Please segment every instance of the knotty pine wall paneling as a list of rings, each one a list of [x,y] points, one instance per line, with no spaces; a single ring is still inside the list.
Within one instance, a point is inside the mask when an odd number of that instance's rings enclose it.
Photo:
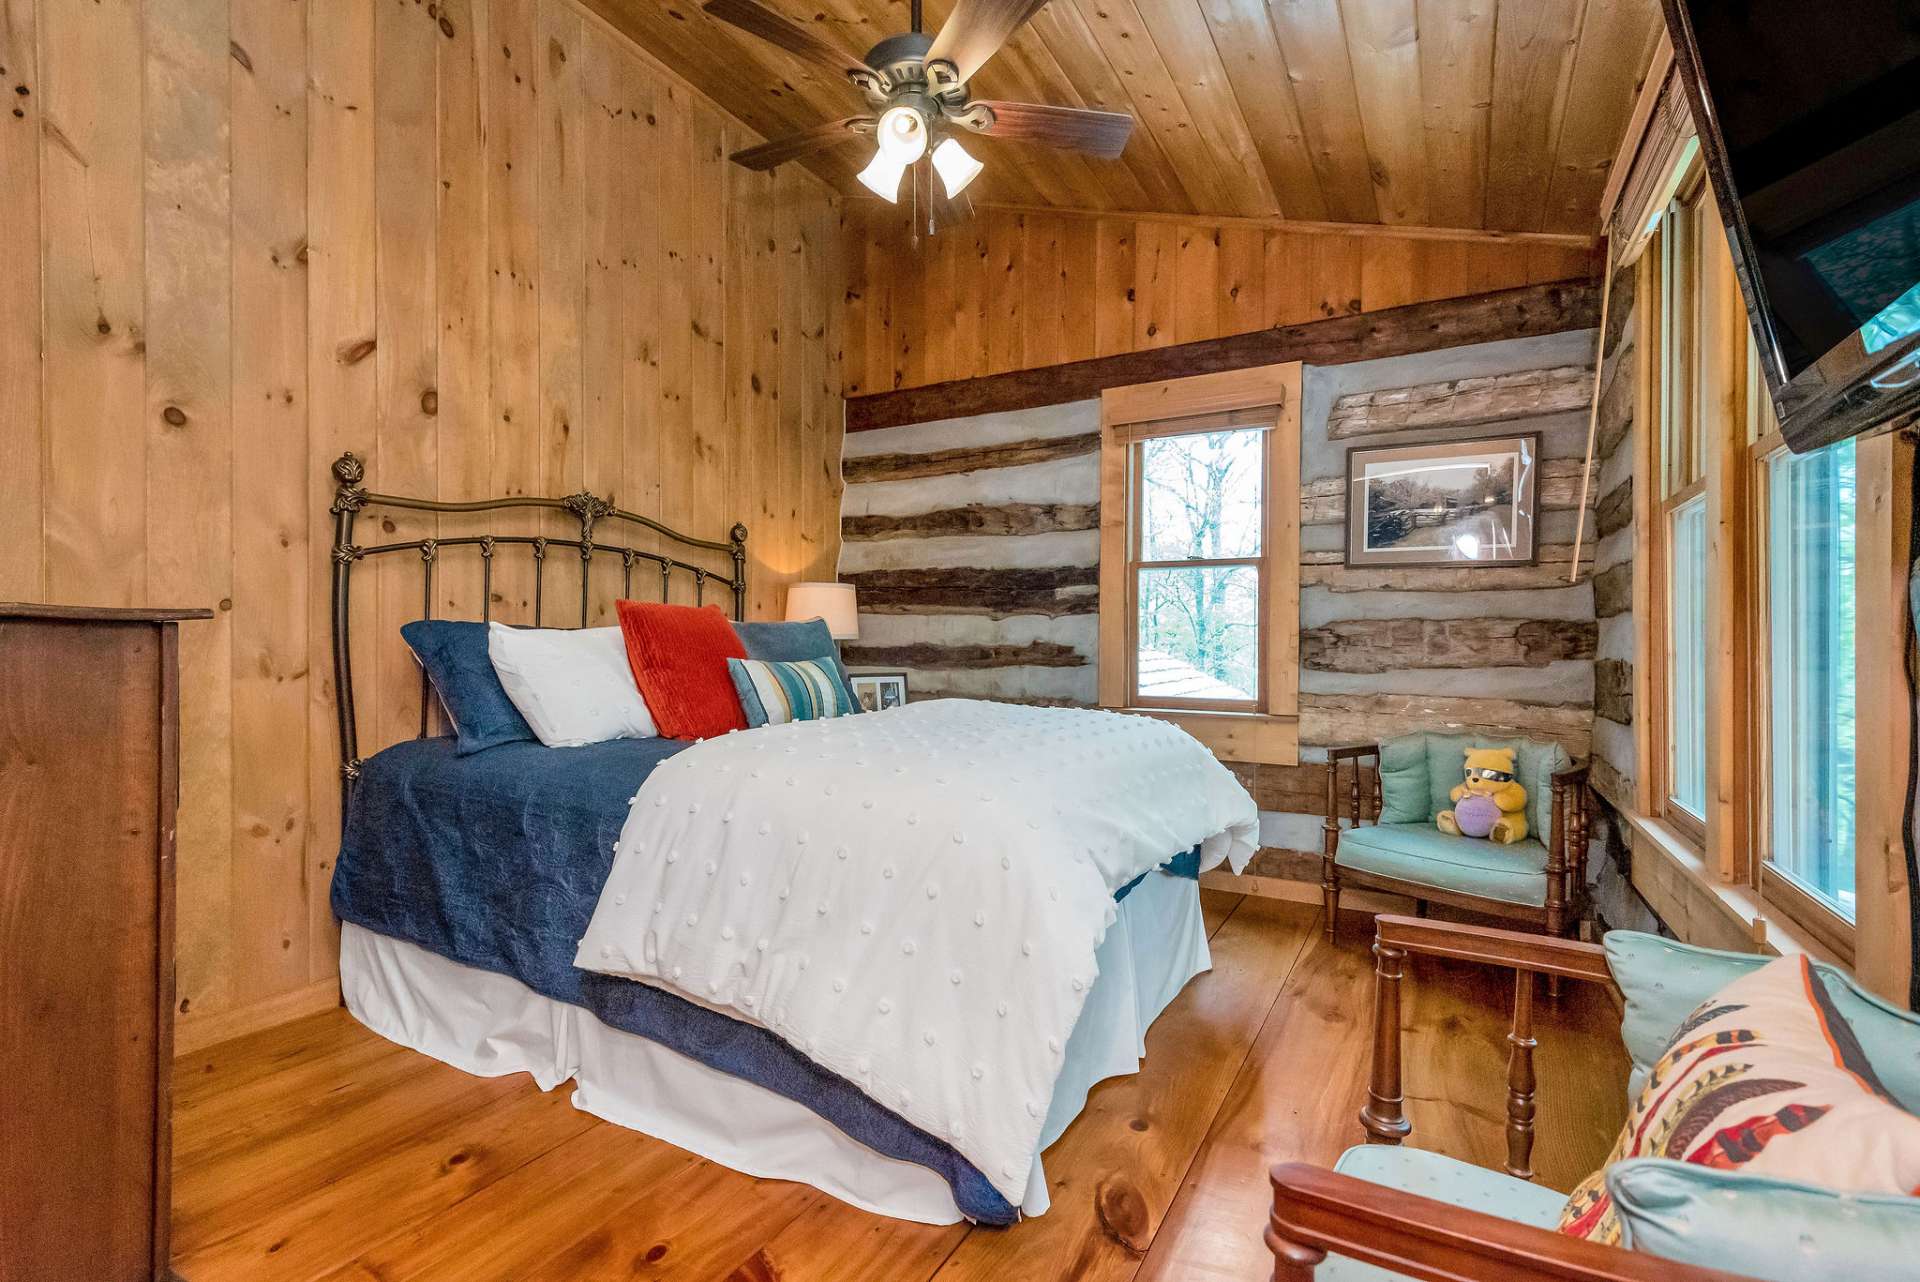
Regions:
[[[845,368],[849,396],[1113,355],[1410,303],[1478,294],[1516,286],[1595,276],[1601,265],[1591,248],[1558,240],[1306,230],[1245,220],[1102,217],[982,208],[974,220],[942,234],[916,239],[904,213],[869,200],[849,204],[849,324]]]
[[[0,0],[0,559],[0,598],[102,605],[206,605],[216,619],[183,627],[183,795],[179,818],[179,992],[182,1048],[333,1001],[337,939],[326,897],[338,840],[338,757],[330,669],[328,464],[347,448],[366,458],[370,488],[454,499],[592,491],[708,538],[748,523],[752,612],[776,613],[786,580],[830,576],[838,555],[841,355],[848,238],[838,196],[801,170],[749,176],[724,158],[757,138],[573,0],[101,0]],[[419,566],[393,559],[354,576],[363,753],[418,729],[418,675],[396,632],[419,612]],[[478,561],[449,555],[436,573],[436,614],[478,617]],[[476,533],[479,519],[374,513],[362,530],[383,539]],[[532,576],[508,557],[494,580],[496,618],[528,617]],[[574,596],[578,564],[548,561],[548,601]]]

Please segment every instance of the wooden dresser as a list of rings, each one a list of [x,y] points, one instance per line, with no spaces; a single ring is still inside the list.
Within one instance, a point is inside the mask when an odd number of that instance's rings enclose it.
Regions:
[[[0,604],[0,1282],[146,1282],[168,1276],[175,812],[178,798],[179,623],[212,617],[208,611],[107,609]]]

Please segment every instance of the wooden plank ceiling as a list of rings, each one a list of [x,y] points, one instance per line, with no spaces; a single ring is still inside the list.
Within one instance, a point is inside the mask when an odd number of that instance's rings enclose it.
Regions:
[[[1657,0],[1052,0],[972,82],[974,95],[1129,111],[1139,122],[1124,157],[1111,163],[982,138],[976,151],[989,167],[974,188],[976,200],[991,204],[1574,234],[1598,231],[1597,203],[1661,25]],[[860,104],[851,86],[701,13],[698,0],[588,0],[608,21],[770,139],[847,114]],[[908,25],[907,0],[766,0],[857,54]],[[865,156],[857,146],[810,162],[817,172],[848,194],[864,196],[851,177]],[[926,0],[927,30],[937,31],[953,0]]]

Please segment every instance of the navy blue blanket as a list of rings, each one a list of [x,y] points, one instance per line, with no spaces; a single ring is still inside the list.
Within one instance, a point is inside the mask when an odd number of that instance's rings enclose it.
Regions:
[[[404,741],[364,761],[348,815],[332,886],[332,906],[339,919],[419,946],[461,963],[512,977],[547,997],[584,1007],[610,1026],[657,1041],[720,1071],[742,1077],[798,1102],[878,1152],[932,1169],[950,1183],[960,1212],[982,1223],[1011,1224],[1018,1213],[952,1146],[911,1125],[762,1028],[730,1018],[649,985],[581,971],[572,962],[608,874],[630,802],[654,767],[688,744],[671,740],[618,740],[582,748],[556,749],[529,742],[506,743],[460,758],[450,737]],[[1169,872],[1197,877],[1197,851],[1188,851],[1166,865]]]

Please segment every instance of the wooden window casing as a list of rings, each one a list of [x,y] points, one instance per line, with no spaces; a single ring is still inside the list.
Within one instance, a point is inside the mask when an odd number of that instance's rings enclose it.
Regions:
[[[1139,711],[1175,720],[1226,760],[1292,765],[1298,758],[1300,364],[1296,362],[1107,390],[1102,397],[1102,494],[1098,697],[1102,706]],[[1258,694],[1250,700],[1141,698],[1137,682],[1138,584],[1142,569],[1216,565],[1258,566]],[[1259,556],[1158,562],[1142,558],[1141,463],[1146,443],[1157,438],[1231,429],[1260,430],[1262,435],[1262,524]]]
[[[1637,517],[1636,542],[1648,583],[1635,597],[1640,645],[1639,807],[1694,848],[1710,877],[1746,889],[1761,903],[1849,964],[1854,956],[1855,926],[1785,875],[1769,869],[1773,828],[1769,528],[1771,501],[1768,460],[1784,449],[1758,365],[1731,260],[1710,194],[1693,160],[1638,262],[1640,371],[1637,479],[1649,489],[1643,516]],[[1695,583],[1705,598],[1706,782],[1701,814],[1676,801],[1673,762],[1674,521],[1705,504],[1704,564],[1695,567]],[[1869,604],[1858,605],[1861,652],[1855,657],[1862,700],[1867,698]],[[1866,554],[1866,464],[1860,463],[1861,556]],[[1869,805],[1864,752],[1856,805]],[[1867,841],[1868,817],[1858,814],[1860,842]]]
[[[1702,314],[1703,236],[1712,199],[1696,163],[1694,172],[1682,181],[1642,258],[1647,397],[1652,412],[1642,446],[1650,455],[1646,473],[1657,480],[1645,562],[1653,579],[1646,636],[1657,643],[1648,648],[1649,698],[1644,713],[1652,729],[1651,748],[1640,764],[1650,790],[1650,813],[1667,822],[1700,851],[1707,847],[1705,805],[1698,814],[1676,798],[1675,759],[1680,753],[1675,720],[1675,623],[1673,607],[1675,521],[1704,502],[1707,484],[1703,444],[1705,422]],[[1694,567],[1700,589],[1706,589],[1712,567],[1704,563]]]

